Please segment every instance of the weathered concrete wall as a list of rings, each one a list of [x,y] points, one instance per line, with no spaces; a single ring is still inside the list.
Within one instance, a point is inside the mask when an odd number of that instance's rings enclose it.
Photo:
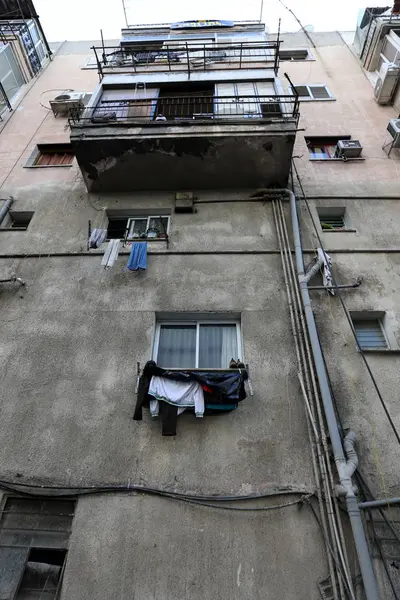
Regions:
[[[109,272],[100,267],[100,252],[86,253],[88,218],[95,226],[101,221],[102,208],[173,209],[173,193],[160,191],[129,194],[87,194],[76,163],[71,168],[27,169],[22,168],[36,142],[68,141],[65,118],[56,119],[38,104],[42,93],[51,88],[94,89],[98,78],[94,72],[79,70],[89,52],[79,45],[80,54],[60,53],[34,86],[0,134],[1,197],[15,196],[13,209],[36,211],[27,232],[0,231],[0,277],[13,272],[27,281],[26,289],[3,283],[0,288],[2,398],[0,436],[1,475],[61,484],[136,483],[186,492],[236,494],[268,490],[280,485],[314,489],[303,402],[300,394],[288,309],[270,203],[232,202],[249,197],[253,189],[198,191],[195,214],[171,214],[170,241],[149,244],[148,271],[139,275],[124,272],[125,254]],[[209,599],[319,598],[316,581],[328,574],[320,534],[307,506],[265,513],[232,513],[209,508],[184,506],[163,498],[107,496],[79,499],[63,589],[63,600],[105,600],[110,598]],[[349,133],[364,144],[366,160],[362,163],[310,163],[301,131],[296,146],[298,167],[308,193],[325,197],[309,201],[314,215],[318,206],[345,206],[354,233],[321,233],[341,284],[363,277],[363,287],[346,292],[345,299],[350,310],[384,310],[395,341],[400,344],[398,253],[378,251],[399,249],[397,201],[381,197],[399,195],[398,161],[381,155],[381,131],[395,111],[375,105],[371,88],[349,51],[334,33],[323,41],[314,62],[285,64],[295,83],[327,83],[337,102],[302,103],[304,134]],[[151,357],[156,314],[174,311],[240,313],[245,361],[249,363],[254,393],[229,415],[199,421],[186,414],[179,419],[177,438],[162,438],[159,425],[145,416],[143,422],[132,422],[136,364]],[[344,424],[358,433],[361,466],[376,494],[399,495],[398,448],[354,343],[338,299],[313,291],[313,302],[335,394]],[[388,353],[368,357],[393,419],[400,428],[398,401],[399,355]],[[317,242],[303,203],[300,208],[304,247],[313,249]],[[305,45],[293,38],[293,48]]]
[[[121,127],[111,128],[78,127],[73,129],[71,139],[76,155],[89,191],[96,192],[143,190],[148,188],[169,190],[190,188],[213,189],[243,187],[281,187],[287,184],[296,126],[294,118],[292,123],[272,123],[268,125],[235,125],[184,127],[155,126],[127,128]],[[232,166],[237,156],[242,157],[234,170]]]

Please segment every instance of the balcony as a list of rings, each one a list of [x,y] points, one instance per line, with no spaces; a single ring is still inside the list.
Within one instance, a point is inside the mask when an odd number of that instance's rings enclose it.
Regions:
[[[107,95],[95,106],[86,108],[82,113],[76,111],[70,115],[71,141],[88,189],[92,191],[127,191],[143,189],[177,189],[211,188],[283,186],[287,181],[295,135],[299,116],[297,97],[290,95],[260,95],[261,81],[257,95],[221,95],[221,90],[234,84],[222,84],[215,95],[213,88],[172,95],[166,90],[146,90],[146,98],[136,99],[120,90],[120,99],[115,97],[116,89],[109,99]],[[264,81],[265,86],[272,85]]]
[[[214,42],[203,43],[191,41],[177,40],[160,41],[141,44],[123,43],[119,46],[96,46],[92,48],[94,52],[100,79],[109,74],[173,72],[186,73],[189,79],[199,72],[226,70],[272,68],[276,75],[279,65],[279,49],[280,41],[270,41],[218,43]]]

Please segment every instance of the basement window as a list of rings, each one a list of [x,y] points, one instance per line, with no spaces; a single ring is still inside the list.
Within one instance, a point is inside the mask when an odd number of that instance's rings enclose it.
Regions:
[[[23,231],[27,230],[31,220],[35,212],[29,211],[9,211],[1,225],[0,229],[10,230],[10,229]]]
[[[127,213],[126,211],[120,211],[116,210],[107,212],[108,218],[107,239],[122,239],[128,241],[133,241],[137,239],[147,239],[151,240],[158,239],[167,239],[169,234],[170,217],[164,214],[160,215],[138,214]]]
[[[72,165],[74,158],[74,153],[71,144],[66,143],[64,144],[38,144],[25,165],[25,167],[31,168],[64,167],[69,167]]]
[[[0,514],[0,598],[6,600],[26,600],[36,598],[54,600],[59,597],[75,506],[74,501],[53,500],[42,498],[26,498],[8,497]]]
[[[366,312],[364,313],[351,313],[352,320],[359,346],[363,350],[388,350],[389,346],[383,325],[384,313]]]
[[[318,101],[335,100],[331,93],[326,85],[299,85],[294,87],[294,89],[297,93],[300,101]]]

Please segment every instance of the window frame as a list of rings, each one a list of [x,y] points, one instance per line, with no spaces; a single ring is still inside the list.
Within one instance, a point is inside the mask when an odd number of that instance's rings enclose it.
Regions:
[[[306,101],[307,102],[319,102],[334,101],[337,99],[333,95],[330,90],[326,84],[300,84],[296,86],[290,88],[293,95],[297,95],[299,101],[302,102]],[[326,91],[329,96],[328,98],[315,98],[312,91],[313,87],[323,87]],[[309,96],[302,96],[297,93],[295,88],[299,87],[304,87],[308,90]]]
[[[63,582],[64,573],[68,556],[70,540],[72,533],[77,504],[76,500],[59,499],[42,496],[28,498],[15,494],[4,494],[0,502],[0,549],[19,550],[24,556],[13,572],[14,578],[8,585],[13,599],[18,597],[29,562],[40,562],[30,559],[34,551],[45,552],[54,552],[64,554],[57,582],[57,587],[54,598],[58,598]],[[4,515],[11,514],[18,519],[22,515],[34,517],[49,517],[50,519],[56,515],[70,519],[68,529],[60,529],[56,526],[49,529],[38,524],[24,529],[33,532],[29,541],[25,542],[20,540],[16,542],[2,539],[4,531],[13,532],[21,532],[21,528],[17,526],[4,526]],[[50,503],[55,506],[64,502],[72,504],[71,509],[72,513],[59,514],[50,510],[42,511],[42,502]],[[21,513],[21,509],[7,511],[8,505],[19,501],[30,501],[36,510]],[[50,532],[62,535],[67,534],[67,540],[54,539],[44,544],[42,540],[34,539],[36,535]],[[7,572],[10,567],[7,563]],[[1,566],[4,567],[4,561]]]
[[[117,216],[113,215],[107,216],[108,220],[107,229],[107,241],[119,238],[110,238],[108,235],[108,231],[109,225],[112,220],[122,220],[127,219],[127,223],[123,240],[127,242],[131,242],[137,240],[164,240],[168,239],[169,235],[170,227],[170,221],[171,215],[161,214],[147,214],[147,215],[143,213],[143,215],[137,214],[138,215],[126,216],[125,215]],[[137,220],[147,220],[146,232],[148,231],[151,218],[152,219],[167,219],[166,236],[168,237],[149,237],[146,234],[146,238],[134,237],[129,237],[130,228],[134,227],[134,222]]]
[[[324,157],[320,156],[312,156],[312,151],[311,153],[310,148],[315,146],[326,147],[335,145],[335,148],[337,148],[337,144],[339,140],[351,140],[352,136],[347,134],[346,135],[330,136],[304,136],[305,141],[309,155],[309,161],[337,161],[344,162],[342,158],[336,157],[335,155],[331,156],[329,154],[329,151],[325,152],[329,155]],[[366,159],[359,157],[361,158],[353,158],[347,160],[358,161],[363,161]]]
[[[3,222],[0,226],[0,231],[27,231],[31,223],[34,216],[34,211],[17,211],[9,210],[4,218]],[[18,226],[18,216],[20,216],[22,221],[28,221],[26,226]],[[17,222],[16,226],[12,225]]]
[[[70,168],[74,165],[75,154],[71,144],[69,143],[40,143],[36,145],[24,167],[27,168]],[[51,165],[37,164],[41,156],[47,154],[61,154],[61,153],[73,155],[70,163],[66,164],[59,164]]]
[[[216,370],[228,370],[228,366],[224,369],[216,367],[204,368],[198,367],[200,350],[200,325],[236,325],[236,331],[237,349],[239,356],[233,358],[237,360],[243,361],[243,355],[241,331],[241,323],[240,319],[231,319],[216,319],[212,320],[202,319],[193,319],[183,320],[185,319],[173,320],[170,319],[166,320],[157,320],[154,338],[152,358],[157,364],[161,327],[164,325],[196,326],[196,338],[195,361],[196,366],[191,368],[183,368],[175,367],[171,368],[167,367],[162,367],[170,370],[184,370],[188,371],[193,370],[204,370],[209,371]]]
[[[349,226],[349,222],[347,208],[344,206],[327,207],[323,207],[317,206],[316,209],[318,217],[321,230],[324,233],[356,232],[356,229]],[[324,228],[323,225],[326,219],[342,217],[343,227],[331,227]]]
[[[285,48],[281,47],[279,50],[279,62],[293,62],[310,61],[315,61],[315,59],[310,52],[309,48]],[[282,51],[284,53],[288,53],[292,52],[293,53],[306,52],[306,56],[298,58],[294,57],[282,57],[281,55]]]
[[[356,344],[358,352],[368,352],[387,352],[394,349],[392,347],[384,325],[383,320],[385,317],[385,313],[378,312],[380,313],[365,311],[365,313],[350,313],[353,327],[356,334],[357,339]],[[385,348],[373,347],[363,347],[358,339],[357,334],[356,324],[365,321],[371,322],[375,321],[379,325],[383,338],[385,342],[386,346]]]

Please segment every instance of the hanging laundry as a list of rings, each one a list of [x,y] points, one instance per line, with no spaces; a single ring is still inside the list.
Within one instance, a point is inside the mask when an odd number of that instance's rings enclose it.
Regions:
[[[105,268],[109,268],[113,266],[116,261],[118,257],[120,244],[120,239],[112,239],[109,243],[106,249],[103,257],[101,263]]]
[[[96,228],[92,230],[91,235],[89,241],[89,247],[92,248],[99,248],[102,243],[106,240],[107,236],[107,229],[102,229]]]
[[[194,371],[186,370],[178,371],[159,368],[154,361],[148,361],[144,368],[138,384],[137,399],[133,420],[142,420],[142,407],[149,408],[152,416],[160,415],[162,423],[162,435],[176,435],[177,418],[179,409],[194,408],[196,412],[208,415],[226,413],[236,409],[239,403],[246,398],[244,383],[248,378],[247,369],[240,369],[221,371]],[[197,390],[190,387],[193,383],[199,384],[202,390],[204,406],[200,410],[196,409],[196,402],[187,407],[183,405],[189,404],[186,395],[190,389]],[[186,388],[178,388],[170,386],[171,383],[184,385]],[[198,397],[199,403],[201,398],[199,393]]]
[[[164,401],[180,408],[193,407],[195,410],[196,417],[203,417],[204,413],[204,396],[202,387],[198,382],[192,381],[187,382],[177,381],[154,375],[151,379],[148,394],[160,401]]]
[[[126,268],[132,271],[142,270],[146,270],[147,266],[147,242],[136,242],[132,244],[130,256]]]
[[[323,275],[323,284],[332,295],[336,295],[333,286],[333,281],[331,269],[332,269],[332,261],[330,256],[320,248],[317,249],[318,255],[318,261],[321,266]]]

